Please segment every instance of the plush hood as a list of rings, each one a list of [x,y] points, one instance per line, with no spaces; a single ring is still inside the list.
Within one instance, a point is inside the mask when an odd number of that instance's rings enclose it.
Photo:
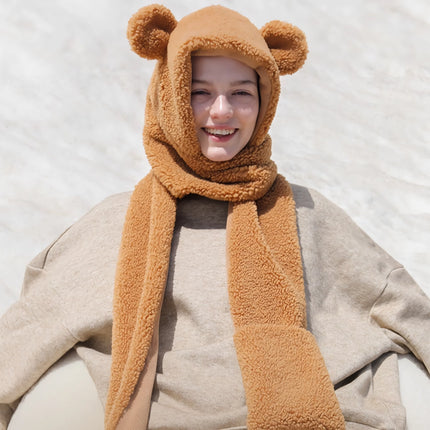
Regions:
[[[294,72],[302,66],[308,53],[304,34],[297,28],[281,21],[270,21],[260,31],[246,18],[233,10],[220,6],[212,6],[196,11],[177,22],[170,10],[160,5],[152,5],[140,9],[129,21],[128,36],[132,49],[143,58],[158,59],[147,96],[144,136],[144,145],[148,159],[157,177],[176,198],[191,192],[202,194],[202,188],[207,188],[207,181],[224,184],[229,184],[221,195],[211,194],[207,197],[229,200],[255,199],[261,197],[273,183],[276,175],[276,167],[271,160],[271,142],[268,132],[275,113],[280,91],[279,75]],[[256,70],[259,77],[260,110],[254,134],[246,147],[231,160],[223,162],[213,162],[202,155],[195,130],[191,101],[191,55],[225,55],[238,59]]]
[[[306,305],[294,200],[291,188],[285,179],[276,173],[276,166],[270,159],[271,143],[268,131],[275,112],[280,90],[279,74],[294,72],[302,65],[306,55],[306,44],[303,34],[292,25],[272,20],[260,31],[241,15],[223,7],[215,6],[200,10],[177,22],[170,11],[163,6],[153,5],[142,9],[130,20],[128,36],[134,50],[144,57],[158,59],[148,93],[145,117],[144,146],[153,169],[136,187],[131,198],[124,226],[115,282],[113,313],[112,370],[106,409],[106,429],[146,428],[158,355],[158,326],[170,261],[171,244],[176,220],[177,199],[191,193],[230,202],[226,230],[228,292],[234,329],[234,341],[246,396],[248,429],[344,429],[344,421],[326,368],[314,338],[306,329]],[[259,75],[260,110],[253,136],[241,152],[227,162],[213,162],[202,156],[196,133],[191,104],[191,55],[229,55],[253,67]]]

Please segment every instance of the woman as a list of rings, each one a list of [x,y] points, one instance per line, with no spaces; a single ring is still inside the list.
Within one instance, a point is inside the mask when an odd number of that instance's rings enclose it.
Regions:
[[[279,96],[279,74],[293,73],[305,62],[306,44],[301,31],[280,21],[268,23],[260,32],[242,16],[222,7],[205,8],[177,22],[167,8],[152,5],[139,11],[130,21],[129,38],[133,49],[143,57],[158,59],[147,99],[144,138],[145,149],[153,171],[139,183],[132,195],[114,196],[94,209],[29,266],[23,299],[2,319],[2,332],[8,333],[1,349],[19,357],[0,397],[7,415],[7,406],[29,389],[44,371],[72,347],[84,361],[106,407],[106,428],[351,428],[405,428],[405,419],[396,384],[396,353],[412,350],[429,366],[430,356],[426,342],[430,303],[400,265],[384,253],[339,210],[315,192],[289,184],[278,174],[270,156],[271,142],[268,133]],[[115,279],[112,332],[111,295],[118,246],[120,250]],[[110,379],[108,373],[112,338],[112,362]],[[405,309],[414,309],[414,321]]]

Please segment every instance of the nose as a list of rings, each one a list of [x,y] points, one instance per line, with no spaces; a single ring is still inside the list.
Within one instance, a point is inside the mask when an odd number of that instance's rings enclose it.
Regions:
[[[224,95],[218,95],[214,100],[210,108],[210,114],[213,119],[222,120],[226,120],[231,118],[233,114],[233,108],[227,97]]]

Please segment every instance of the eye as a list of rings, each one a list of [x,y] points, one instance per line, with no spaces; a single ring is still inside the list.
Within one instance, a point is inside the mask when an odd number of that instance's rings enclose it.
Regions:
[[[237,90],[233,92],[233,95],[242,96],[250,96],[254,95],[249,91],[245,90]]]
[[[191,96],[208,95],[209,95],[209,92],[207,90],[201,89],[196,89],[191,91]]]

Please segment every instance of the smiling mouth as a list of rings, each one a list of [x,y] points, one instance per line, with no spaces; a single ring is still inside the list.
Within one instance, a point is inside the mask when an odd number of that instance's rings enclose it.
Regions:
[[[235,133],[237,129],[228,129],[208,128],[203,128],[204,131],[209,134],[215,136],[227,136],[231,135]]]

